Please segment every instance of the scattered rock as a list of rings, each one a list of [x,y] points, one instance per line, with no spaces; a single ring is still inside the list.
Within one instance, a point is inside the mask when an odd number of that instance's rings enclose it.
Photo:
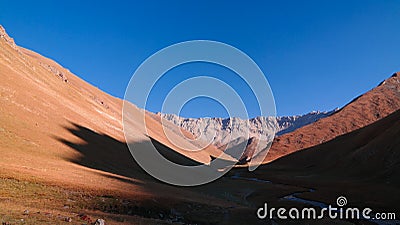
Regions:
[[[39,63],[42,67],[46,69],[60,78],[65,82],[68,83],[68,79],[65,74],[61,71],[60,71],[55,67],[42,62],[39,62]]]
[[[92,220],[88,215],[84,214],[80,214],[79,216],[81,220],[85,221],[89,223],[92,223]]]
[[[103,100],[99,98],[96,96],[92,96],[93,100],[100,105],[101,105],[105,108],[108,109],[109,107],[107,103]],[[117,198],[116,200],[118,200]]]
[[[25,210],[23,213],[23,215],[29,215],[30,211],[29,210]]]
[[[65,220],[67,222],[72,222],[72,218],[68,217],[66,217]]]
[[[97,219],[95,223],[95,225],[105,225],[105,220],[101,219]]]

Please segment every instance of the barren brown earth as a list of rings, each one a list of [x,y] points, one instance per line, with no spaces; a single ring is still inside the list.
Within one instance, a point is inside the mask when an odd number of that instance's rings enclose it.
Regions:
[[[331,116],[321,119],[314,123],[307,125],[287,134],[275,138],[271,148],[264,162],[268,162],[296,151],[321,144],[337,137],[368,125],[400,109],[400,72],[397,72],[373,89],[362,95],[356,98]]]
[[[7,223],[11,220],[13,224],[21,222],[19,217],[29,224],[61,222],[60,218],[70,216],[79,224],[80,219],[76,216],[81,212],[108,217],[108,224],[131,223],[164,223],[188,221],[203,221],[202,217],[190,219],[174,207],[209,206],[211,211],[222,210],[232,204],[202,193],[173,187],[157,181],[148,175],[136,164],[127,148],[122,130],[122,100],[113,97],[90,85],[57,63],[34,52],[16,45],[13,39],[8,36],[3,27],[0,28],[0,174],[2,191],[0,197],[0,219]],[[204,152],[187,152],[172,145],[163,134],[160,123],[131,104],[132,122],[135,149],[144,150],[155,144],[167,155],[179,162],[206,163],[223,152],[209,145]],[[139,125],[145,117],[147,125],[147,131]],[[23,217],[22,212],[26,209],[30,209],[30,216]],[[190,146],[183,140],[176,139],[183,145]],[[65,215],[58,216],[62,211]]]
[[[276,183],[293,184],[313,188],[315,192],[306,191],[300,196],[303,198],[335,205],[336,198],[340,196],[346,196],[350,205],[354,207],[369,207],[378,212],[394,212],[399,216],[400,208],[398,203],[400,199],[400,138],[400,110],[397,111],[384,118],[365,127],[340,136],[323,144],[295,152],[262,166],[253,173],[242,172],[248,176],[257,177],[270,180]],[[388,221],[388,224],[398,224],[394,222]]]
[[[180,188],[157,181],[141,169],[133,159],[127,147],[122,129],[121,112],[123,101],[113,97],[90,85],[54,61],[27,49],[17,46],[0,26],[0,193],[0,221],[5,224],[93,224],[98,219],[105,219],[107,224],[261,224],[254,214],[254,208],[242,199],[248,194],[243,188],[248,183],[227,178],[214,184],[195,188]],[[127,105],[131,108],[132,140],[137,150],[144,151],[154,145],[168,157],[181,163],[206,163],[223,152],[209,145],[205,151],[196,153],[183,151],[170,143],[163,134],[159,119],[142,111],[133,105]],[[302,188],[287,186],[278,193],[287,194]],[[180,145],[190,146],[192,144],[180,139]],[[140,125],[144,119],[147,124],[147,131]],[[168,129],[180,129],[168,124]],[[254,183],[252,187],[257,188],[260,184]]]
[[[295,192],[305,192],[312,187],[317,189],[310,198],[318,198],[322,201],[334,195],[333,189],[324,185],[323,180],[312,184],[306,179],[289,179],[294,173],[292,169],[285,174],[278,171],[279,166],[271,167],[276,176],[272,177],[267,167],[263,168],[255,175],[258,179],[243,179],[250,175],[240,169],[235,169],[222,178],[209,184],[190,188],[177,187],[160,182],[149,176],[136,164],[127,147],[122,130],[121,117],[122,100],[113,97],[92,86],[55,62],[36,53],[16,45],[0,26],[0,210],[0,220],[4,224],[93,224],[97,218],[105,219],[106,224],[283,224],[364,224],[369,222],[337,220],[299,221],[259,220],[256,216],[256,210],[266,201],[274,206],[301,207],[303,203],[282,200],[282,198]],[[145,113],[131,104],[132,112],[130,123],[138,125],[145,119],[148,124],[148,133],[140,125],[133,129],[132,136],[138,150],[144,151],[154,144],[165,154],[177,161],[187,163],[208,163],[212,157],[222,153],[211,145],[203,152],[194,154],[175,147],[162,134],[159,118]],[[358,199],[362,201],[368,197],[371,186],[367,185]],[[384,184],[375,184],[385,193],[396,194]],[[360,183],[350,179],[343,181],[347,186],[360,187]],[[341,182],[334,176],[326,176],[328,181],[338,186]],[[379,164],[374,164],[376,170],[387,171]],[[170,125],[166,126],[175,132],[180,129]],[[277,181],[273,183],[263,182],[270,178]],[[183,139],[181,145],[190,146]],[[367,163],[376,163],[372,160]]]

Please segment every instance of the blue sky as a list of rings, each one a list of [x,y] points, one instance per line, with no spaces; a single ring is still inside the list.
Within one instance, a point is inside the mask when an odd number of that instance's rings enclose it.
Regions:
[[[260,67],[265,74],[274,93],[278,115],[289,115],[306,113],[313,110],[328,110],[342,106],[358,95],[372,88],[396,71],[400,71],[400,61],[398,55],[400,51],[400,1],[256,1],[252,2],[220,1],[141,1],[134,2],[68,1],[58,3],[54,1],[2,1],[0,3],[0,22],[19,45],[29,48],[57,61],[88,82],[117,97],[123,97],[127,85],[132,74],[145,59],[157,51],[172,44],[183,41],[201,39],[220,41],[236,47],[250,56]],[[187,117],[212,116],[226,116],[227,114],[219,104],[212,100],[198,99],[188,103],[180,114]],[[175,70],[173,82],[181,79],[191,73],[196,76],[199,66],[193,65],[191,69],[185,68]],[[211,65],[203,70],[208,73],[223,77],[229,76],[229,72],[221,70]],[[155,96],[162,97],[171,83],[167,82]],[[150,110],[157,111],[161,104],[156,100],[148,106]],[[250,109],[250,117],[258,115],[256,111]],[[252,102],[250,98],[244,101]]]

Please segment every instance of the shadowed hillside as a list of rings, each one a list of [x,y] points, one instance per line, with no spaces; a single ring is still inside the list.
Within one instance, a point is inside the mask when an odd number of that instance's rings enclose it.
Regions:
[[[34,52],[17,46],[0,25],[0,220],[6,224],[93,224],[96,218],[103,218],[110,224],[324,224],[333,222],[337,224],[364,224],[365,221],[322,220],[316,221],[299,221],[259,220],[255,214],[256,210],[266,202],[276,206],[304,207],[308,203],[288,201],[285,197],[300,192],[302,197],[328,203],[343,193],[351,197],[353,203],[377,207],[379,209],[398,209],[399,171],[399,111],[380,121],[372,123],[399,109],[399,75],[395,74],[376,88],[355,100],[340,111],[315,123],[278,138],[271,150],[270,160],[304,148],[308,149],[281,158],[250,173],[244,168],[235,168],[227,174],[214,182],[196,187],[179,187],[165,184],[151,177],[137,165],[127,147],[122,124],[122,100],[113,97],[90,85],[57,63]],[[153,144],[163,156],[179,164],[193,165],[217,163],[222,166],[236,160],[212,145],[205,146],[204,151],[193,152],[185,151],[186,147],[195,147],[201,143],[191,142],[193,135],[168,122],[165,127],[183,148],[177,147],[166,136],[158,115],[151,115],[131,104],[125,103],[130,109],[127,114],[128,144],[145,156]],[[251,157],[255,141],[245,142],[239,138],[236,142],[247,146],[251,151],[243,157]],[[196,179],[196,174],[190,174],[187,179]],[[218,156],[223,156],[220,160],[210,161]],[[147,127],[142,126],[145,120]]]
[[[232,204],[225,201],[183,189],[179,189],[159,182],[152,178],[136,165],[125,144],[125,139],[122,130],[122,100],[113,97],[90,85],[57,63],[34,52],[20,47],[6,34],[4,29],[0,26],[0,155],[0,215],[2,220],[15,222],[27,208],[33,213],[25,218],[27,224],[57,224],[68,223],[62,218],[57,218],[58,214],[73,218],[76,223],[84,222],[77,217],[80,212],[94,216],[106,218],[108,224],[121,224],[121,220],[126,224],[162,224],[171,221],[199,221],[199,218],[191,219],[185,218],[177,219],[177,213],[173,212],[170,219],[171,210],[181,212],[174,207],[188,208],[190,204],[199,205],[205,210],[199,210],[205,215],[213,211],[222,215],[221,211]],[[209,147],[203,152],[187,154],[194,157],[189,159],[180,153],[186,153],[171,145],[163,135],[160,123],[147,116],[147,121],[150,126],[147,133],[144,127],[135,126],[132,133],[138,145],[150,145],[149,141],[159,146],[160,153],[182,163],[209,162],[211,156],[221,154],[216,148]],[[128,123],[137,121],[146,116],[139,108],[132,106],[133,115]],[[134,202],[133,210],[115,210],[114,208],[124,207],[125,201]],[[224,218],[216,217],[219,222]],[[206,209],[205,205],[209,206],[211,210]],[[148,210],[152,213],[141,213]],[[180,143],[186,144],[181,138]]]
[[[316,122],[298,129],[290,133],[280,136],[275,139],[266,159],[265,163],[275,159],[296,151],[320,144],[329,141],[336,137],[358,129],[370,124],[383,118],[399,109],[400,109],[400,72],[394,74],[384,81],[375,88],[351,101],[351,102],[332,115],[321,119]]]
[[[317,190],[313,193],[304,193],[303,197],[314,200],[322,200],[326,203],[334,202],[335,198],[341,195],[345,195],[356,205],[375,207],[379,210],[400,212],[399,202],[400,172],[400,121],[400,109],[385,118],[362,128],[336,138],[328,142],[290,154],[261,167],[253,173],[249,173],[245,176],[257,177],[277,182],[311,187]]]

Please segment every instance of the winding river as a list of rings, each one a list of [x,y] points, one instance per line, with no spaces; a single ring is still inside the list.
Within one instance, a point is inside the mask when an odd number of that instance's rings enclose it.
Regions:
[[[309,205],[323,209],[323,208],[327,208],[330,206],[329,205],[323,202],[311,200],[304,199],[299,197],[299,195],[304,193],[306,192],[296,192],[289,195],[280,198],[280,200],[285,201],[291,201]],[[241,173],[237,173],[230,177],[232,179],[237,179],[250,181],[267,184],[274,184],[272,181],[255,178],[243,177],[239,174]],[[391,220],[371,219],[365,219],[373,223],[380,225],[400,225],[400,220]],[[315,192],[315,189],[314,189],[309,188],[307,192],[311,192],[309,193]],[[375,217],[376,214],[371,213],[372,217]],[[287,185],[289,184],[284,184]]]

